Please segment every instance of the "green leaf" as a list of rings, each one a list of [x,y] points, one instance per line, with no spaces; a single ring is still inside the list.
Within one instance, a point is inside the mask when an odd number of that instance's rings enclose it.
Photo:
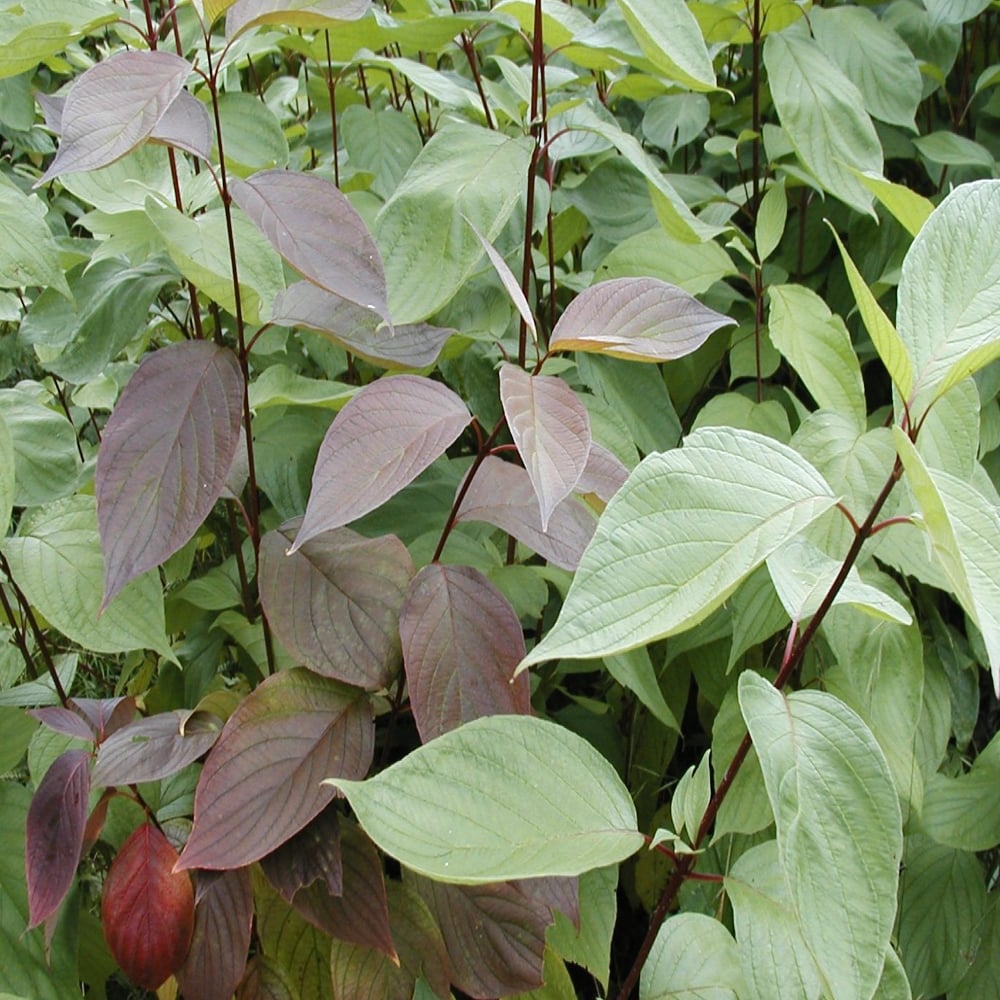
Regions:
[[[339,129],[352,166],[374,174],[372,190],[386,201],[398,187],[407,170],[422,149],[421,138],[412,118],[407,114],[386,109],[376,111],[361,105],[353,105],[342,113],[339,120]]]
[[[577,930],[570,919],[559,911],[555,911],[555,925],[548,931],[547,941],[565,960],[586,968],[606,989],[610,974],[610,956],[612,936],[617,914],[617,901],[618,869],[616,865],[583,873],[579,878],[579,896],[580,924]]]
[[[871,196],[849,168],[882,175],[882,148],[872,122],[865,110],[862,96],[852,81],[826,56],[805,30],[796,26],[779,34],[770,34],[764,44],[763,55],[773,99],[782,125],[801,160],[823,188],[859,212],[872,214]]]
[[[996,334],[997,315],[1000,311],[1000,181],[976,181],[959,186],[941,203],[918,234],[904,260],[898,292],[897,326],[912,362],[915,377],[911,388],[901,386],[909,400],[912,421],[916,421],[938,396],[1000,355],[1000,338]]]
[[[15,471],[15,455],[14,444],[5,420],[0,410],[0,530],[0,537],[6,534],[13,509],[16,488]]]
[[[46,506],[21,522],[18,535],[4,540],[3,549],[14,577],[34,607],[55,627],[86,649],[102,653],[114,653],[137,649],[151,649],[172,660],[173,654],[165,632],[162,591],[158,575],[152,571],[130,582],[100,614],[104,564],[97,533],[96,507],[92,496],[75,496]]]
[[[759,262],[763,263],[777,247],[783,235],[787,216],[787,198],[783,179],[769,187],[761,200],[755,224],[755,243]]]
[[[32,286],[51,287],[67,299],[73,300],[60,263],[58,246],[46,222],[47,208],[37,195],[26,196],[4,175],[0,175],[0,227],[5,235],[0,247],[0,288],[22,288]]]
[[[689,912],[675,915],[666,920],[658,933],[641,974],[639,993],[640,1000],[736,1000],[747,995],[736,944],[726,927],[718,921],[702,914]]]
[[[871,995],[879,984],[895,921],[898,867],[902,854],[901,818],[895,787],[880,747],[859,717],[836,698],[823,692],[801,691],[786,697],[760,676],[746,670],[739,679],[739,703],[760,758],[768,794],[776,819],[778,852],[801,933],[823,977],[826,990],[834,1000],[848,1000]]]
[[[636,831],[636,813],[629,794],[609,763],[582,738],[553,723],[525,716],[490,716],[470,722],[422,746],[398,762],[364,782],[328,779],[345,795],[364,829],[378,846],[412,870],[444,882],[475,884],[552,875],[573,875],[622,860],[641,847],[642,837]]]
[[[866,427],[867,410],[860,365],[848,332],[841,319],[833,315],[818,295],[802,285],[771,285],[768,291],[770,299],[769,329],[772,341],[800,376],[820,408],[829,408],[852,416],[860,431]]]
[[[950,995],[951,1000],[979,1000],[984,997],[996,995],[1000,989],[1000,917],[1000,892],[992,891],[989,896],[987,912],[980,926],[982,941],[975,954],[972,968]]]
[[[452,124],[438,131],[419,154],[377,218],[374,233],[384,258],[391,314],[396,325],[422,321],[448,302],[478,265],[482,248],[475,233],[466,223],[465,218],[489,240],[495,240],[521,198],[530,156],[530,145],[524,140],[505,137],[501,133],[467,124]]]
[[[636,468],[605,510],[553,629],[527,656],[518,669],[556,657],[595,657],[622,652],[695,626],[717,608],[757,566],[836,502],[826,483],[806,461],[788,447],[756,433],[725,428],[705,428],[690,435],[681,449],[650,455]]]
[[[289,153],[288,144],[280,123],[271,109],[254,95],[237,92],[226,92],[219,97],[218,108],[224,140],[224,150],[227,167],[242,178],[256,171],[284,167],[288,164]]]
[[[992,173],[995,163],[993,155],[982,145],[958,134],[948,131],[938,131],[913,139],[913,143],[919,153],[933,164],[944,166],[966,166],[984,169]]]
[[[620,684],[633,692],[642,704],[666,727],[680,733],[681,727],[662,694],[648,651],[643,646],[617,655],[612,655],[605,658],[605,666],[611,676]]]
[[[715,72],[698,24],[684,0],[621,0],[619,6],[627,24],[647,57],[661,74],[670,80],[674,80],[695,91],[708,91],[716,89]]]
[[[935,207],[933,203],[922,195],[903,185],[892,182],[880,177],[859,173],[857,177],[876,197],[879,201],[907,231],[912,236],[916,236]]]

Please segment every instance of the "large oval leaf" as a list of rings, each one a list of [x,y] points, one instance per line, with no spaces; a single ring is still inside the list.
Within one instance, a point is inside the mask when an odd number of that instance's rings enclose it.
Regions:
[[[525,652],[523,631],[513,607],[487,578],[472,567],[431,564],[422,569],[410,586],[399,624],[412,711],[421,739],[425,743],[451,729],[483,715],[530,713],[530,691],[525,677],[511,684],[512,673]]]
[[[193,830],[178,863],[178,868],[228,869],[241,867],[263,857],[301,829],[329,803],[334,791],[319,782],[333,771],[351,778],[365,775],[373,757],[374,737],[371,706],[361,693],[300,668],[279,672],[263,681],[232,714],[203,768],[195,798]]]
[[[611,765],[586,740],[553,723],[526,716],[510,715],[477,719],[430,742],[367,781],[328,780],[346,795],[360,822],[377,845],[412,870],[441,881],[475,884],[552,875],[573,875],[622,860],[641,846],[632,799]]]
[[[542,530],[546,532],[553,509],[574,490],[587,464],[591,446],[590,422],[588,412],[565,381],[557,377],[530,374],[516,365],[506,364],[500,370],[500,397],[509,428],[539,500],[541,514]]]
[[[756,748],[776,822],[778,853],[800,930],[834,1000],[855,1000],[860,996],[871,996],[880,982],[894,924],[902,843],[902,822],[897,794],[882,750],[861,719],[840,700],[824,692],[800,691],[786,697],[760,676],[746,670],[738,681],[740,706]]]
[[[638,466],[607,507],[588,546],[554,629],[524,659],[520,668],[555,657],[594,657],[619,653],[689,628],[706,618],[768,556],[833,505],[836,500],[825,481],[808,462],[784,444],[754,432],[723,427],[702,429],[689,436],[681,449],[650,455]]]
[[[99,526],[105,562],[104,608],[128,581],[161,563],[187,542],[205,519],[222,491],[238,445],[244,379],[232,351],[204,341],[191,341],[158,350],[145,358],[123,392],[103,434],[95,478]]]
[[[361,216],[335,185],[320,176],[278,169],[257,173],[244,181],[234,177],[230,185],[233,198],[281,255],[301,274],[322,287],[389,320],[385,277],[380,253]]]
[[[454,442],[471,418],[463,400],[445,386],[425,377],[403,375],[384,378],[366,386],[345,405],[326,433],[315,464],[310,497],[292,552],[323,531],[345,525],[377,507],[411,482]]]
[[[191,65],[179,56],[165,51],[129,51],[118,53],[92,67],[78,77],[68,92],[62,114],[62,137],[57,155],[38,183],[42,183],[62,174],[93,170],[107,165],[124,156],[149,136],[180,92],[191,70]]]
[[[681,0],[625,0],[619,5],[625,20],[647,58],[652,62],[659,73],[668,79],[678,81],[686,88],[697,91],[708,91],[716,88],[715,72],[700,28],[688,5]]]
[[[287,549],[297,540],[294,521],[263,537],[260,548],[260,593],[262,605],[275,634],[299,661],[320,674],[373,691],[387,686],[399,664],[399,616],[414,567],[406,547],[393,535],[369,540],[345,527],[321,534],[286,556]]]
[[[659,361],[680,358],[695,351],[713,331],[736,322],[703,305],[683,289],[658,279],[646,277],[625,277],[602,282],[581,292],[566,309],[555,326],[550,343],[550,349],[595,352],[634,360]]]

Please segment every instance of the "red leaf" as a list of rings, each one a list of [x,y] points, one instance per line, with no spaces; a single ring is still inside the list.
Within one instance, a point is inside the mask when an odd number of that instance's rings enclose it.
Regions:
[[[455,331],[422,323],[394,327],[391,332],[380,328],[377,314],[308,282],[296,282],[276,296],[272,309],[271,322],[282,325],[305,327],[324,335],[349,351],[382,368],[426,368],[435,362],[445,342]]]
[[[99,453],[95,480],[100,536],[105,559],[105,590],[103,608],[129,580],[156,566],[182,547],[202,524],[223,489],[238,444],[244,382],[237,359],[229,349],[204,341],[189,341],[164,348],[146,356],[124,390],[106,425]]]
[[[596,521],[582,504],[574,498],[568,498],[554,508],[546,531],[542,527],[537,497],[525,469],[492,456],[486,458],[478,470],[459,508],[458,521],[485,521],[509,533],[555,565],[568,570],[575,570],[596,526]]]
[[[389,683],[399,664],[399,614],[414,567],[407,549],[394,535],[368,539],[346,528],[325,532],[286,555],[296,539],[297,522],[290,522],[262,538],[260,549],[260,594],[262,605],[275,634],[298,661],[323,675],[370,690],[379,690]]]
[[[298,891],[320,881],[331,896],[343,895],[343,868],[340,847],[340,833],[338,815],[335,806],[331,805],[314,820],[273,852],[260,860],[261,867],[268,880],[287,902],[291,902]]]
[[[279,254],[304,276],[323,288],[380,316],[389,323],[386,283],[381,255],[364,221],[345,195],[331,182],[317,175],[277,169],[260,172],[244,180],[233,178],[230,184],[233,199],[255,224]]]
[[[174,711],[140,719],[114,733],[100,746],[92,777],[94,785],[122,785],[157,780],[174,774],[207,752],[218,738],[222,725],[217,719],[212,726],[206,720],[215,718],[207,713],[199,713],[197,722],[190,720],[182,733],[181,726],[189,715],[185,711]]]
[[[163,51],[130,51],[118,53],[87,70],[77,78],[70,88],[61,114],[62,134],[57,155],[36,186],[62,174],[93,170],[107,165],[125,155],[149,137],[181,90],[192,66],[177,55]]]
[[[194,928],[187,956],[176,974],[183,995],[190,1000],[228,1000],[242,979],[246,969],[253,917],[253,894],[249,868],[223,872],[215,877],[198,876],[198,891],[194,914]]]
[[[542,531],[547,530],[552,510],[573,491],[586,467],[591,446],[591,436],[588,412],[565,381],[553,376],[531,375],[516,365],[504,364],[500,372],[500,396],[509,428],[539,501]]]
[[[117,697],[102,699],[80,698],[70,699],[70,704],[88,719],[96,733],[98,742],[101,742],[132,720],[136,711],[136,702],[134,697]]]
[[[27,714],[31,715],[48,728],[64,735],[89,741],[95,740],[96,735],[93,728],[80,714],[62,706],[51,706],[27,710]]]
[[[101,914],[105,937],[111,953],[127,976],[136,984],[150,990],[156,990],[184,961],[191,940],[194,920],[194,894],[190,878],[186,872],[173,872],[178,853],[151,823],[145,823],[133,832],[123,845],[108,871],[103,890]]]
[[[530,714],[530,688],[524,675],[511,682],[516,666],[526,653],[522,629],[514,609],[496,587],[480,572],[470,567],[433,564],[424,567],[412,582],[399,624],[413,716],[423,743],[464,723],[488,714]]]
[[[625,277],[602,282],[582,291],[566,309],[557,323],[550,340],[550,350],[566,351],[581,350],[635,360],[660,361],[679,358],[693,352],[716,330],[736,322],[700,303],[688,293],[678,287],[658,279],[646,277]]]
[[[87,821],[90,753],[85,750],[66,750],[55,760],[44,775],[31,801],[26,824],[25,854],[29,909],[29,929],[43,922],[56,911],[72,884],[80,860]]]
[[[193,830],[178,863],[179,868],[229,869],[243,866],[264,857],[310,822],[333,798],[334,788],[320,783],[329,776],[363,779],[373,758],[374,730],[371,704],[360,692],[299,667],[273,674],[248,695],[228,720],[201,773],[195,797]]]
[[[366,386],[345,405],[328,429],[317,458],[308,505],[293,550],[324,531],[345,525],[379,506],[411,482],[455,441],[471,418],[463,400],[442,384],[421,376],[403,375],[383,378]]]

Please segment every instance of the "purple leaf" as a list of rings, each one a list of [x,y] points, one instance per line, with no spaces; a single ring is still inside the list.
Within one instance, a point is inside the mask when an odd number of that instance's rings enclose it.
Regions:
[[[29,910],[29,930],[43,922],[57,910],[73,882],[80,859],[87,820],[90,753],[85,750],[66,750],[49,767],[36,790],[27,814],[25,852]]]
[[[115,786],[158,780],[174,774],[207,752],[219,737],[222,723],[207,713],[200,713],[199,721],[189,720],[185,711],[173,711],[142,718],[119,730],[101,744],[92,776],[94,786]]]
[[[592,442],[586,466],[576,486],[576,492],[583,494],[594,494],[606,504],[628,478],[629,470],[616,456],[596,442]]]
[[[67,93],[61,116],[62,135],[56,156],[35,187],[62,174],[93,170],[108,165],[125,155],[149,137],[180,92],[191,70],[191,65],[179,56],[165,51],[129,51],[118,53],[90,68],[77,78]]]
[[[315,882],[295,894],[291,905],[302,917],[329,936],[378,951],[392,958],[397,957],[390,929],[387,898],[381,858],[374,845],[356,823],[344,821],[341,825],[340,845],[343,875],[343,890],[341,895],[331,895],[323,882]]]
[[[59,706],[53,706],[27,710],[27,714],[32,716],[48,728],[64,735],[88,741],[95,741],[96,733],[89,723],[79,714],[70,709]]]
[[[227,12],[226,37],[231,39],[237,34],[253,26],[270,23],[288,26],[311,28],[334,28],[333,21],[352,21],[363,17],[370,7],[370,0],[238,0]]]
[[[555,565],[568,570],[575,570],[586,547],[595,530],[596,522],[581,503],[573,498],[568,498],[554,508],[546,532],[542,528],[537,497],[526,471],[520,467],[490,455],[480,466],[460,506],[457,521],[485,521],[509,533]]]
[[[320,881],[329,895],[338,896],[343,894],[343,870],[340,846],[340,833],[338,813],[332,804],[305,827],[270,854],[261,859],[261,868],[273,887],[279,891],[286,902],[291,902],[298,891]]]
[[[408,550],[394,535],[370,539],[345,528],[325,532],[295,549],[297,520],[264,536],[260,548],[260,597],[265,612],[275,634],[295,658],[319,674],[370,690],[379,690],[389,684],[400,661],[398,626],[400,612],[414,568]]]
[[[716,330],[736,322],[703,305],[681,288],[660,280],[647,277],[626,277],[603,282],[584,290],[570,304],[557,322],[550,341],[550,350],[600,353],[633,360],[661,361],[679,358],[693,352]]]
[[[414,884],[441,928],[450,961],[452,983],[473,997],[495,997],[534,989],[542,984],[542,975],[545,931],[552,919],[550,906],[531,898],[512,885],[504,883],[470,886],[440,883],[413,875]]]
[[[530,714],[530,688],[523,676],[511,683],[515,668],[526,653],[521,625],[510,603],[482,573],[470,567],[433,564],[424,567],[411,583],[399,624],[407,679],[414,718],[422,742],[426,742],[462,724],[488,714]]]
[[[213,125],[207,109],[203,103],[185,90],[181,90],[166,110],[149,136],[151,141],[175,147],[207,161],[211,158],[214,136]]]
[[[245,180],[233,178],[230,185],[233,199],[261,231],[278,253],[305,277],[323,288],[380,316],[388,323],[389,317],[385,276],[380,253],[364,221],[343,193],[331,182],[317,175],[277,169],[260,172]]]
[[[62,116],[66,100],[65,95],[49,94],[38,92],[34,95],[42,110],[46,128],[58,136],[62,130]]]
[[[530,898],[548,906],[552,915],[549,923],[555,921],[555,912],[563,913],[579,932],[580,924],[579,891],[579,876],[552,876],[538,878],[517,880],[509,883]]]
[[[379,328],[379,318],[376,314],[304,280],[294,284],[276,296],[272,309],[271,322],[286,326],[304,327],[322,334],[349,351],[380,367],[394,369],[419,369],[428,367],[435,362],[445,342],[455,331],[422,323],[394,327],[391,331]]]
[[[146,356],[124,390],[107,423],[98,456],[95,484],[100,536],[105,559],[105,590],[102,609],[129,581],[156,566],[182,547],[202,524],[223,489],[238,444],[244,382],[237,359],[229,349],[204,341],[189,341],[164,348]]]
[[[574,490],[587,464],[591,445],[591,436],[588,412],[565,381],[553,376],[531,375],[516,365],[504,364],[500,372],[500,397],[509,428],[537,496],[540,508],[542,530],[546,532],[552,510]]]
[[[230,869],[240,867],[264,857],[310,822],[332,800],[334,788],[320,783],[331,775],[363,779],[373,758],[374,730],[371,704],[361,693],[299,667],[272,675],[247,696],[228,720],[201,773],[194,804],[194,827],[178,863],[178,868]]]
[[[96,733],[98,742],[101,742],[128,723],[134,718],[136,711],[136,701],[134,697],[116,697],[107,699],[71,698],[69,703],[88,720]]]
[[[183,995],[194,1000],[228,1000],[242,979],[246,968],[253,917],[253,902],[252,885],[249,869],[241,868],[210,876],[199,873],[196,878],[196,904],[194,914],[194,929],[186,959],[176,974]]]
[[[537,342],[537,332],[534,318],[529,305],[517,280],[504,259],[493,246],[469,220],[463,216],[466,222],[474,232],[524,323],[531,334],[533,340]]]
[[[303,522],[292,551],[325,530],[345,525],[378,507],[411,482],[455,441],[472,418],[462,399],[442,384],[420,376],[402,375],[383,378],[364,387],[342,409],[329,428],[320,447],[312,479],[312,487]]]

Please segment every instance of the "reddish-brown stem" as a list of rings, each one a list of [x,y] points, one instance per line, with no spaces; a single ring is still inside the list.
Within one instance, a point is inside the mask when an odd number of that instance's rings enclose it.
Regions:
[[[13,611],[4,588],[0,584],[0,606],[2,606],[13,633],[14,640],[23,658],[29,677],[36,680],[39,675],[36,664],[28,649],[25,634]]]

